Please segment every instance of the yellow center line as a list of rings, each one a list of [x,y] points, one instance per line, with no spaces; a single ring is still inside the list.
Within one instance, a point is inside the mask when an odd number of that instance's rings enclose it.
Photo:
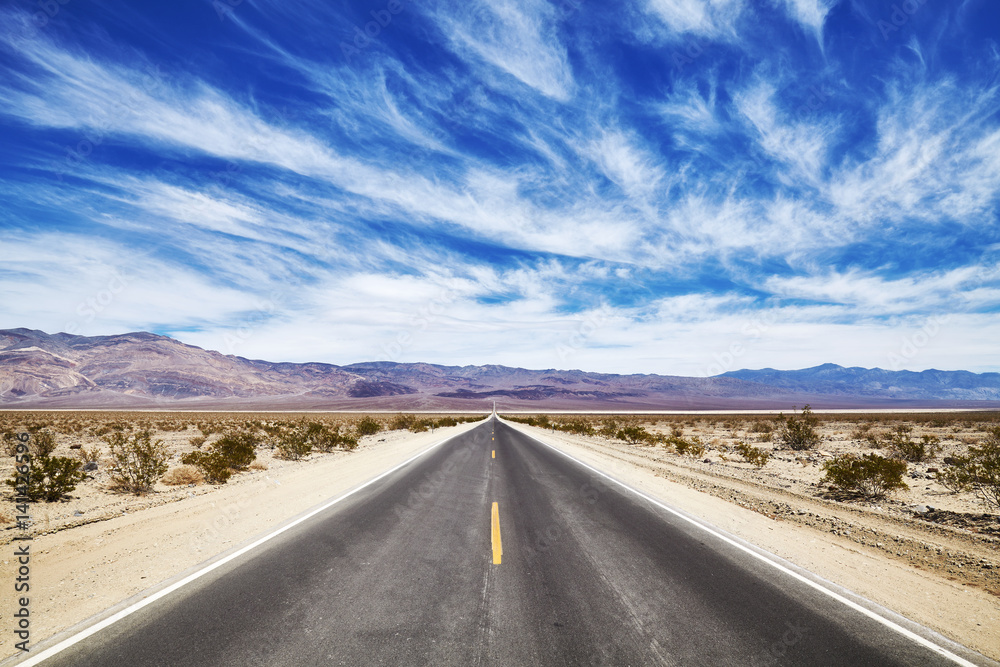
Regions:
[[[501,564],[502,546],[500,533],[499,516],[498,503],[494,502],[492,505],[492,538],[493,560],[493,564]]]
[[[492,450],[492,458],[495,459],[495,450]]]

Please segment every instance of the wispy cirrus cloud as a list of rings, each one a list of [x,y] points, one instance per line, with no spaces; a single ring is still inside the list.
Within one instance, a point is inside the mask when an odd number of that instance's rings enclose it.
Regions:
[[[350,362],[382,355],[423,310],[439,311],[398,354],[400,359],[701,373],[735,341],[748,342],[741,365],[795,366],[830,361],[875,365],[895,346],[901,333],[935,312],[994,331],[1000,278],[990,267],[1000,242],[997,205],[1000,188],[1000,95],[991,70],[968,63],[996,63],[995,47],[974,26],[1000,22],[990,8],[921,10],[887,41],[876,25],[882,6],[858,0],[847,11],[829,0],[644,0],[619,11],[586,3],[405,4],[364,50],[347,59],[338,45],[372,20],[369,7],[299,1],[292,5],[264,2],[236,6],[222,20],[199,2],[121,11],[78,6],[41,30],[16,6],[1,9],[0,194],[5,200],[0,280],[9,325],[56,329],[80,320],[79,304],[103,291],[122,262],[137,268],[130,289],[85,322],[86,334],[141,328],[174,333],[187,341],[221,349],[254,322],[232,351],[259,357]],[[925,350],[912,364],[992,368],[989,358],[955,356],[964,343],[981,350],[982,336],[953,325],[943,347]],[[603,325],[569,359],[557,353],[558,345],[596,311]],[[682,67],[672,55],[695,45]],[[59,263],[75,247],[79,260]]]

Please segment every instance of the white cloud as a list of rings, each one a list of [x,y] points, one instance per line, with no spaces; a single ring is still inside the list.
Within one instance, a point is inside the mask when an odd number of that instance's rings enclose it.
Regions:
[[[735,26],[745,7],[743,0],[648,0],[647,9],[656,15],[675,33],[692,33],[700,35],[716,37],[735,37]]]
[[[823,43],[823,27],[828,13],[839,0],[781,0],[790,16],[804,27],[812,31],[815,35],[821,47]]]
[[[478,57],[549,97],[564,102],[569,100],[574,90],[573,77],[565,49],[560,42],[556,28],[554,8],[548,3],[541,0],[516,2],[509,0],[470,0],[469,2],[445,4],[433,14],[448,38],[451,47],[458,55]]]

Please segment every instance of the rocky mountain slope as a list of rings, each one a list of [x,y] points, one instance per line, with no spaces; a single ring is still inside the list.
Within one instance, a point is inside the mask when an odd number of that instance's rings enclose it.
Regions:
[[[241,409],[292,409],[487,410],[494,400],[505,409],[644,410],[788,408],[810,402],[816,407],[979,406],[1000,405],[1000,374],[930,371],[915,373],[839,367],[831,364],[799,371],[747,370],[706,378],[638,374],[628,375],[592,373],[576,370],[532,370],[493,365],[457,367],[422,363],[369,362],[341,366],[319,363],[276,363],[227,355],[187,345],[169,337],[143,332],[93,337],[20,329],[0,330],[0,408],[43,407]]]

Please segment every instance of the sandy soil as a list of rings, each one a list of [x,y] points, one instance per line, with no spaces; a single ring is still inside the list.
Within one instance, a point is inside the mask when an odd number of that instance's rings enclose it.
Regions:
[[[859,451],[860,445],[844,435],[847,424],[826,424],[821,450],[806,456],[779,450],[762,470],[734,461],[740,457],[720,451],[738,437],[728,429],[703,423],[685,429],[685,437],[697,434],[714,447],[697,460],[667,452],[664,447],[631,445],[599,436],[580,436],[518,424],[514,425],[666,503],[686,511],[994,659],[1000,659],[1000,540],[993,536],[922,520],[910,506],[927,503],[957,511],[983,511],[970,496],[953,494],[924,478],[911,480],[911,491],[877,504],[839,502],[818,497],[819,461],[842,450]]]
[[[355,451],[312,455],[304,461],[281,461],[263,450],[258,458],[269,469],[238,474],[225,485],[173,488],[157,484],[157,492],[141,498],[103,492],[97,483],[81,485],[71,501],[63,503],[39,503],[31,506],[40,533],[31,543],[31,646],[186,571],[350,489],[401,462],[442,439],[475,427],[472,423],[416,434],[405,431],[386,432],[364,438]],[[11,542],[15,530],[4,530],[0,568],[0,608],[6,616],[13,607],[14,546]],[[6,627],[0,645],[0,659],[17,653]],[[170,447],[182,447],[179,440]]]

